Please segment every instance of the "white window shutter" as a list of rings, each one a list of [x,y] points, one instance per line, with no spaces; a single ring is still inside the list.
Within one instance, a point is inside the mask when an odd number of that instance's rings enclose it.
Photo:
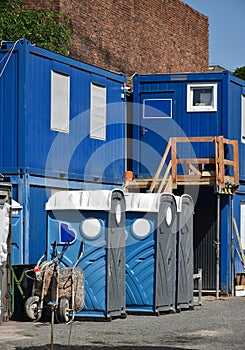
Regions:
[[[93,83],[91,83],[91,99],[90,122],[90,137],[96,139],[102,140],[106,140],[106,87],[97,85]]]
[[[70,76],[69,76],[53,71],[51,73],[51,129],[57,131],[62,132],[69,133],[69,127],[70,105]]]

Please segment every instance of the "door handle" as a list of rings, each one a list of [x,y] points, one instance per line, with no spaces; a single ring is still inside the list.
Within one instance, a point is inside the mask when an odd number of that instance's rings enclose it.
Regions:
[[[144,136],[148,131],[149,130],[143,127],[141,129],[141,136]]]

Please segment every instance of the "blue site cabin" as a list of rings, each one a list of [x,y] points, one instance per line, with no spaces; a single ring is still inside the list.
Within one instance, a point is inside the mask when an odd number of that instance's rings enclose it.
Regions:
[[[217,197],[215,186],[185,186],[184,191],[194,193],[195,208],[194,231],[194,269],[203,268],[203,288],[209,290],[218,290],[227,293],[233,289],[233,274],[244,271],[241,261],[241,251],[233,224],[235,219],[241,239],[241,245],[245,248],[245,128],[245,82],[226,71],[216,72],[175,74],[139,75],[134,76],[132,128],[132,142],[130,151],[132,160],[132,170],[136,179],[153,178],[166,148],[171,137],[197,137],[202,138],[209,137],[213,138],[222,136],[227,140],[238,140],[239,168],[239,188],[234,195],[224,194]],[[201,142],[196,144],[187,143],[178,148],[176,159],[181,158],[185,152],[185,158],[215,158],[215,142]],[[231,160],[235,155],[235,142],[232,149],[230,144],[224,146],[225,159]],[[235,170],[224,166],[225,175],[234,175]],[[220,242],[216,240],[218,231],[220,235]],[[211,168],[205,170],[210,171],[216,170]],[[173,191],[178,194],[179,188]],[[233,237],[236,242],[233,248]]]
[[[24,235],[23,244],[23,264],[35,263],[45,250],[45,204],[52,193],[58,189],[110,189],[123,183],[125,171],[125,122],[126,118],[124,86],[126,79],[125,75],[115,73],[89,65],[33,45],[29,41],[21,39],[15,42],[2,42],[0,50],[0,100],[1,140],[0,171],[4,176],[4,181],[13,184],[13,197],[23,208]]]

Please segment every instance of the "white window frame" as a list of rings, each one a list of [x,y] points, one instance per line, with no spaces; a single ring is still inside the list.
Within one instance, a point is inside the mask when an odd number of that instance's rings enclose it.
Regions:
[[[106,139],[106,87],[92,82],[91,84],[91,88],[90,121],[90,138],[105,141]]]
[[[65,133],[69,133],[70,106],[70,76],[53,70],[51,72],[51,117],[50,115],[51,120],[50,125],[51,123],[51,130]]]
[[[240,204],[240,231],[242,232],[240,232],[242,248],[244,251],[245,247],[245,202],[242,201]]]
[[[202,83],[198,84],[187,84],[187,112],[216,112],[217,110],[217,83]],[[193,103],[193,90],[198,89],[205,89],[205,88],[209,89],[212,88],[213,92],[213,94],[212,105],[208,106],[198,105],[200,106],[194,106]]]
[[[245,94],[241,95],[241,142],[244,143],[245,143],[245,95],[243,95]]]
[[[170,98],[164,98],[160,99],[162,98],[150,99],[150,98],[148,99],[144,99],[143,102],[143,119],[171,119],[172,117],[172,108],[173,100]],[[166,115],[167,116],[145,116],[145,110],[146,106],[145,108],[146,101],[170,101],[170,116]],[[154,108],[153,109],[154,111]]]

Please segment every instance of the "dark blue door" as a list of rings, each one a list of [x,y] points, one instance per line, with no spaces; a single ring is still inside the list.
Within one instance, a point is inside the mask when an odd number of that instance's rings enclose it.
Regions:
[[[178,135],[178,127],[176,130],[175,113],[175,92],[171,91],[172,92],[166,92],[154,94],[155,93],[149,94],[149,93],[141,95],[141,114],[140,137],[140,174],[145,177],[151,176],[150,177],[154,176],[170,137]]]

